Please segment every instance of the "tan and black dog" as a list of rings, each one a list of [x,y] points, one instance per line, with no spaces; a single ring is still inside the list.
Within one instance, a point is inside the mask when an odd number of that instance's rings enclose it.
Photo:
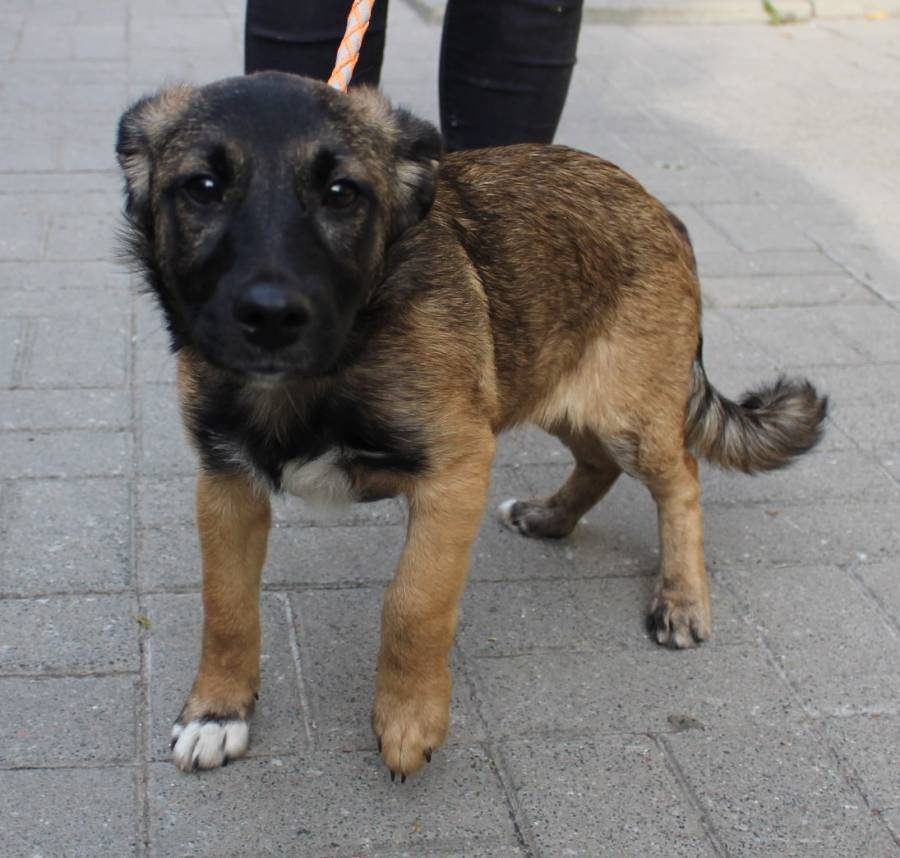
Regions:
[[[472,543],[482,517],[497,433],[530,421],[559,437],[574,455],[574,471],[554,496],[502,504],[502,520],[526,536],[565,537],[623,471],[646,484],[658,505],[661,570],[648,615],[651,632],[661,644],[686,648],[710,635],[710,609],[702,540],[696,456],[746,472],[778,468],[818,441],[827,404],[806,381],[778,381],[733,403],[711,388],[701,362],[700,295],[692,250],[684,225],[629,176],[608,162],[564,147],[523,145],[442,156],[438,131],[367,90],[341,94],[318,82],[271,72],[197,88],[177,87],[139,101],[121,119],[117,152],[126,178],[129,248],[164,310],[178,362],[182,415],[200,456],[196,512],[202,549],[204,618],[200,669],[173,731],[174,761],[183,769],[216,767],[245,752],[259,680],[259,588],[270,523],[270,493],[286,491],[319,502],[360,501],[403,495],[409,506],[408,540],[385,598],[372,723],[386,765],[404,777],[420,768],[446,736],[451,683],[447,664]]]

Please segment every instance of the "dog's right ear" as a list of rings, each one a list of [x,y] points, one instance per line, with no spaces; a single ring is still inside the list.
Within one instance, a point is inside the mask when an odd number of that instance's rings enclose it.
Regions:
[[[138,216],[148,207],[154,156],[167,137],[170,131],[186,109],[194,93],[194,89],[186,85],[177,85],[141,99],[125,112],[119,122],[116,150],[117,158],[125,176],[127,197],[126,211],[131,215]]]

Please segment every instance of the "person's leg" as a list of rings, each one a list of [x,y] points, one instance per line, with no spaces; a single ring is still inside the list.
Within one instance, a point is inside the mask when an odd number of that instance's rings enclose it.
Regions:
[[[245,24],[245,72],[249,74],[256,71],[271,70],[290,72],[327,81],[333,68],[339,44],[344,33],[352,0],[248,0]],[[384,48],[388,0],[376,0],[351,85],[378,84]]]
[[[583,0],[449,0],[445,16],[440,67],[440,92],[442,128],[449,150],[521,142],[552,142],[565,100],[574,64]]]

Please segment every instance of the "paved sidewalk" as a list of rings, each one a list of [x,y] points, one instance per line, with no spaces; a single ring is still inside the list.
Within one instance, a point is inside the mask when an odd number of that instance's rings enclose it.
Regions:
[[[486,519],[477,545],[453,661],[455,689],[450,740],[420,777],[393,785],[377,758],[368,724],[381,593],[403,542],[403,511],[397,502],[357,508],[342,520],[314,522],[298,501],[280,503],[265,577],[263,690],[249,759],[207,775],[181,775],[167,760],[168,731],[191,681],[199,635],[199,574],[192,520],[192,463],[176,420],[173,369],[156,313],[113,259],[120,184],[113,160],[114,122],[129,101],[168,78],[204,81],[240,71],[242,7],[236,0],[0,0],[0,856],[436,856],[464,858],[587,856],[867,856],[900,856],[900,100],[900,21],[830,20],[788,27],[741,24],[618,27],[588,24],[559,141],[597,152],[629,169],[688,223],[695,239],[704,283],[707,368],[714,383],[729,395],[781,371],[806,373],[832,395],[832,416],[822,448],[785,473],[754,479],[704,471],[706,543],[713,584],[715,638],[695,652],[662,651],[644,636],[642,622],[657,558],[655,512],[646,490],[625,478],[567,542],[547,544],[523,541]],[[393,0],[385,88],[397,101],[435,119],[438,29],[418,1]],[[551,439],[526,431],[504,441],[495,472],[493,500],[550,490],[566,473],[566,455]]]

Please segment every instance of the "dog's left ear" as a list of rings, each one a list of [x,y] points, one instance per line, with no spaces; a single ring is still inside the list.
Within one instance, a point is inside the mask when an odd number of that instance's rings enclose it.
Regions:
[[[429,212],[435,195],[439,162],[443,152],[443,142],[439,131],[429,122],[419,119],[403,109],[394,109],[394,118],[399,132],[395,143],[396,169],[396,188],[395,203],[392,220],[392,237],[397,237],[403,232],[423,219]]]

